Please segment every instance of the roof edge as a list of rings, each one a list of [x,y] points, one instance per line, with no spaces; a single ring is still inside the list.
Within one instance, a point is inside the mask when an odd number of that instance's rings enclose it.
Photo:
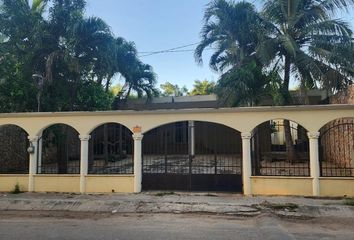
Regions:
[[[326,105],[304,105],[282,106],[271,106],[249,107],[218,108],[204,108],[182,109],[172,109],[150,110],[121,110],[99,111],[83,111],[61,112],[30,112],[8,113],[0,113],[0,118],[25,117],[46,117],[69,116],[94,116],[117,115],[131,115],[154,114],[179,114],[202,113],[210,113],[251,112],[292,111],[305,111],[328,110],[354,110],[354,104],[330,104]]]

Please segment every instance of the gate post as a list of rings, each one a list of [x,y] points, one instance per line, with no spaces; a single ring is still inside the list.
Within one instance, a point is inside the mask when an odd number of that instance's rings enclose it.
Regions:
[[[310,154],[310,175],[312,179],[312,192],[313,196],[319,196],[320,194],[320,190],[319,177],[320,173],[319,164],[319,141],[318,141],[320,134],[319,132],[308,132],[309,144],[310,150],[309,148]]]
[[[139,127],[134,127],[133,131],[134,147],[134,192],[137,193],[141,192],[142,186],[142,141],[143,135],[141,132],[141,128]]]
[[[30,143],[30,147],[28,148],[29,156],[29,173],[28,190],[29,192],[33,192],[35,190],[34,181],[34,175],[36,174],[37,168],[37,160],[39,151],[38,146],[38,141],[39,137],[37,136],[28,136],[29,141]]]
[[[190,121],[189,120],[188,125],[190,129],[190,155],[194,156],[195,154],[195,123],[194,121]]]
[[[243,132],[242,134],[241,132],[242,142],[242,166],[243,172],[242,170],[243,180],[243,187],[244,195],[250,195],[252,194],[251,185],[251,140],[250,142],[251,137],[251,133],[249,132]]]
[[[86,176],[88,172],[88,167],[89,147],[89,140],[91,136],[89,135],[79,135],[80,141],[81,142],[80,147],[80,193],[85,193],[86,191]]]
[[[39,138],[38,141],[38,156],[37,169],[37,173],[40,174],[41,172],[42,163],[42,159],[43,143],[43,132],[41,132],[38,137]]]

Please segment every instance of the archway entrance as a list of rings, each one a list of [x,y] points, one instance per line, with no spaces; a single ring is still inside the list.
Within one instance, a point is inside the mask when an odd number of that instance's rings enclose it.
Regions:
[[[143,136],[143,180],[142,184],[143,190],[171,190],[194,191],[219,191],[242,192],[242,164],[241,154],[242,150],[240,132],[220,124],[196,121],[186,121],[168,124],[151,130]]]

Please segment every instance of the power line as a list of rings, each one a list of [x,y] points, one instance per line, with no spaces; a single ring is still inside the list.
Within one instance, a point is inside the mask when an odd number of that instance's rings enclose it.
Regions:
[[[163,54],[170,53],[176,53],[189,52],[193,52],[196,50],[194,49],[186,49],[184,50],[175,50],[167,51],[163,52],[153,53],[148,54],[139,56],[140,57],[144,57],[153,55],[160,54],[165,53]],[[211,50],[215,50],[215,48],[207,48],[203,49],[208,51]]]
[[[181,46],[169,49],[157,51],[153,51],[147,52],[148,51],[143,52],[139,52],[140,54],[144,54],[139,56],[140,57],[145,57],[158,54],[173,53],[191,52],[193,52],[196,50],[194,49],[181,49],[186,47],[193,46],[199,44],[199,43],[200,42]],[[207,48],[203,49],[208,51],[210,50],[214,50],[216,48]]]
[[[195,45],[199,44],[201,42],[196,42],[198,43],[194,43],[180,46],[168,49],[157,51],[139,52],[142,53],[157,53],[161,52],[174,50],[184,48]]]
[[[140,54],[144,54],[139,57],[144,57],[153,55],[157,54],[173,52],[182,52],[195,51],[193,50],[188,50],[190,49],[182,50],[177,50],[180,49],[196,45],[200,43],[201,42],[196,42],[198,43],[194,43],[180,46],[168,49],[156,51],[144,52],[139,52]]]

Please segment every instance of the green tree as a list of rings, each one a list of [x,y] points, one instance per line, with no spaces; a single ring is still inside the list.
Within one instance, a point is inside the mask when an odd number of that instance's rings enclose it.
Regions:
[[[291,100],[289,92],[289,86],[291,78],[295,80],[304,88],[313,88],[319,85],[330,90],[338,90],[352,83],[354,74],[353,69],[353,48],[352,31],[349,27],[348,23],[342,20],[334,18],[334,13],[341,10],[347,10],[350,4],[354,3],[353,0],[283,0],[270,0],[266,2],[262,11],[262,23],[264,27],[260,35],[261,39],[257,48],[257,54],[265,66],[271,66],[278,70],[282,78],[282,82],[281,91],[283,98],[282,104],[290,104]]]
[[[215,87],[215,82],[211,81],[209,81],[205,79],[206,80],[201,81],[199,80],[195,80],[192,91],[191,90],[190,95],[208,95],[214,93]]]
[[[108,25],[100,18],[84,16],[86,2],[82,0],[34,0],[30,6],[28,0],[2,0],[0,4],[0,91],[0,99],[7,104],[1,111],[32,111],[37,109],[36,95],[41,96],[40,111],[97,110],[109,109],[111,105],[106,102],[114,100],[109,89],[114,77],[122,76],[125,81],[124,96],[129,95],[132,90],[139,96],[154,94],[158,91],[154,88],[155,80],[155,75],[151,67],[141,62],[138,58],[134,43],[113,35]],[[96,94],[95,96],[84,94],[83,89],[91,94]],[[83,101],[83,96],[88,98],[86,105]]]
[[[251,106],[255,106],[259,104],[261,99],[265,96],[270,95],[270,85],[272,78],[263,74],[261,69],[255,62],[251,62],[251,63],[243,65],[243,68],[233,68],[222,75],[216,87],[215,91],[219,97],[220,100],[230,106],[238,106],[242,105]]]
[[[35,63],[32,59],[33,50],[39,41],[39,33],[43,28],[43,21],[41,15],[46,1],[34,1],[31,7],[26,0],[17,1],[3,0],[0,4],[0,34],[1,38],[0,45],[0,98],[2,103],[0,110],[4,112],[21,111],[28,111],[34,109],[36,104],[35,96],[36,90],[34,84],[31,80],[32,73],[31,69]]]
[[[198,63],[202,63],[202,54],[207,47],[213,47],[215,50],[210,59],[209,64],[212,69],[220,73],[220,77],[216,85],[216,92],[220,99],[232,106],[241,104],[250,105],[254,105],[262,94],[260,92],[267,83],[266,78],[259,60],[256,58],[255,51],[259,42],[258,29],[260,26],[260,17],[255,8],[251,3],[244,2],[237,2],[222,0],[215,0],[208,4],[204,14],[204,24],[201,33],[201,41],[195,51],[195,58]],[[249,96],[251,93],[257,95]]]
[[[352,31],[349,27],[349,24],[342,20],[334,19],[333,13],[339,10],[347,10],[354,0],[270,0],[266,2],[262,11],[262,23],[264,27],[260,35],[262,39],[257,48],[257,54],[265,66],[269,66],[273,67],[279,71],[279,75],[283,75],[280,87],[280,92],[282,97],[281,104],[284,105],[291,104],[291,98],[289,90],[291,76],[300,83],[300,87],[305,88],[315,88],[317,83],[329,90],[338,90],[352,83],[354,74],[353,69],[354,64],[353,57],[349,56],[354,54],[353,49]],[[296,158],[292,140],[289,121],[285,119],[284,124],[285,139],[288,153],[288,157],[291,162]]]
[[[245,62],[249,62],[254,52],[258,42],[257,27],[258,18],[259,18],[254,6],[250,3],[242,1],[243,2],[237,2],[222,0],[215,0],[208,4],[204,14],[204,24],[201,33],[201,41],[195,51],[195,58],[198,63],[202,63],[202,54],[207,47],[213,47],[215,50],[210,59],[209,64],[212,69],[218,71],[222,71],[229,68],[237,67],[241,67]]]
[[[147,64],[145,64],[138,60],[135,60],[132,65],[128,66],[122,70],[121,75],[125,78],[125,83],[122,88],[118,95],[118,99],[126,101],[133,91],[136,93],[139,98],[145,96],[149,99],[158,94],[157,90],[154,86],[156,83],[156,76],[151,66]]]
[[[173,97],[183,96],[188,94],[188,88],[187,90],[186,86],[180,87],[176,84],[175,85],[169,82],[167,82],[165,83],[160,85],[160,87],[162,90],[162,91],[161,95],[164,96],[175,96]]]
[[[236,3],[232,1],[216,0],[209,4],[205,12],[204,25],[201,33],[202,41],[195,50],[196,61],[201,62],[202,54],[206,47],[212,47],[216,49],[210,60],[210,67],[223,73],[217,84],[220,97],[234,96],[234,100],[230,99],[231,104],[237,104],[242,103],[237,99],[247,99],[249,106],[257,102],[257,98],[263,90],[270,93],[281,92],[275,95],[280,105],[291,104],[289,89],[291,77],[299,82],[302,88],[314,88],[318,84],[330,90],[337,90],[351,84],[353,80],[353,46],[352,33],[346,22],[334,18],[333,14],[338,10],[348,9],[350,3],[354,3],[354,0],[270,0],[265,2],[262,12],[258,14],[252,4],[244,2]],[[286,141],[289,160],[293,161],[295,157],[291,134],[289,121],[284,121]]]

